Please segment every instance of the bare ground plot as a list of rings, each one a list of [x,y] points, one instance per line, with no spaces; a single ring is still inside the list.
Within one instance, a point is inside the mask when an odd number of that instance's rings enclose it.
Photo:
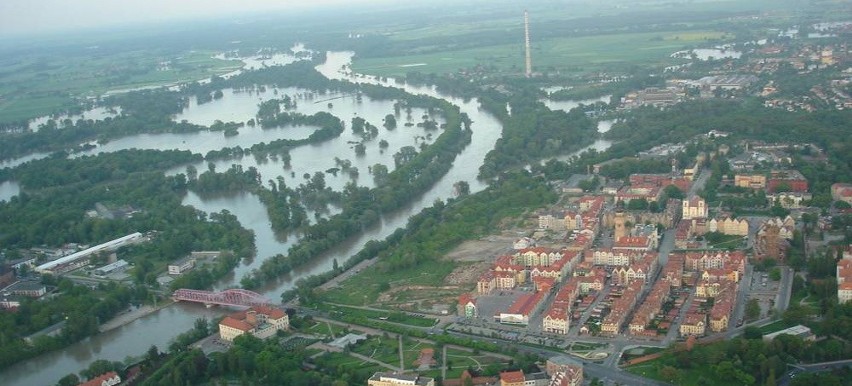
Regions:
[[[511,249],[513,242],[519,237],[508,235],[492,235],[476,240],[470,240],[466,241],[448,253],[444,258],[448,260],[463,262],[473,262],[492,261],[501,254],[508,253]]]

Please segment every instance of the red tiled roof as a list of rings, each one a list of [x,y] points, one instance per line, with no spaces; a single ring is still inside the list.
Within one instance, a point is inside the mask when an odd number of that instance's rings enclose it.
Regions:
[[[500,373],[500,378],[502,382],[516,383],[517,382],[524,382],[525,380],[523,372],[519,370],[520,371],[509,371]]]
[[[219,324],[246,332],[254,328],[251,324],[242,319],[238,319],[228,316],[221,320]]]
[[[77,386],[101,386],[103,381],[104,381],[115,377],[119,375],[113,371],[109,372],[101,375],[86,382],[80,384]]]

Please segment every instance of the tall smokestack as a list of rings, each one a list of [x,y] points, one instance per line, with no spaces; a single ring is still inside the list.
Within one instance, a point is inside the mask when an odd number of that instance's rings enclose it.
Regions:
[[[528,78],[532,76],[532,71],[531,52],[530,45],[529,22],[529,17],[526,9],[524,12],[524,20],[525,42],[525,76]]]

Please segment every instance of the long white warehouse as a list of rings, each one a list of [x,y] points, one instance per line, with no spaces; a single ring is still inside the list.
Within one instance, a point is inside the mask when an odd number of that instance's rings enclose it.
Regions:
[[[81,264],[74,264],[89,258],[92,255],[104,251],[116,249],[128,244],[138,241],[144,237],[142,233],[137,232],[132,234],[116,239],[100,244],[41,265],[34,269],[40,273],[60,273],[86,264],[84,262]]]

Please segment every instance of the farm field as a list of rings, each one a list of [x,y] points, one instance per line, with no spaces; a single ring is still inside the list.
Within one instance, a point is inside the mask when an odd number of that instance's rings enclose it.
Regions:
[[[616,68],[630,64],[661,65],[677,62],[669,56],[676,51],[701,45],[706,45],[713,41],[723,41],[729,36],[721,32],[707,30],[705,31],[684,31],[654,32],[630,34],[614,34],[554,39],[532,43],[533,67],[542,69],[546,68],[581,73],[596,71],[606,68]],[[517,44],[506,44],[455,51],[385,58],[356,59],[352,65],[353,71],[382,76],[401,76],[409,72],[436,73],[447,73],[479,66],[493,66],[504,72],[520,72],[523,64],[523,46],[521,41]]]

